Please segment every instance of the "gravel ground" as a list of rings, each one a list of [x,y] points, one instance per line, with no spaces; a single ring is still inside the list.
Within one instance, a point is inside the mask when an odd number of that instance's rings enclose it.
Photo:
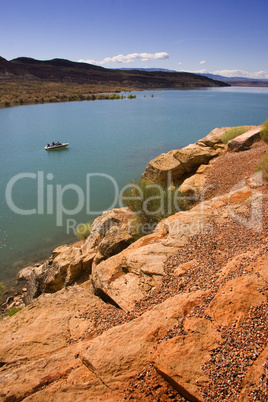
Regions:
[[[176,401],[181,402],[186,402],[186,399],[180,396],[176,390],[164,380],[162,376],[159,375],[153,366],[153,364],[150,364],[139,373],[136,376],[129,384],[123,395],[123,400],[128,401],[133,401],[160,402]]]
[[[85,319],[95,320],[94,336],[112,327],[129,321],[139,316],[156,305],[179,293],[190,292],[203,289],[210,291],[208,297],[204,298],[203,303],[192,311],[191,316],[208,318],[204,312],[208,305],[212,301],[220,286],[230,279],[245,275],[252,271],[252,265],[260,255],[268,252],[268,199],[263,198],[263,232],[253,232],[230,218],[225,219],[225,224],[216,224],[212,221],[210,233],[201,233],[191,238],[189,244],[179,250],[177,254],[167,259],[162,285],[159,289],[149,292],[147,296],[136,304],[135,308],[129,314],[110,305],[101,315],[98,311],[94,314],[85,312],[81,313]],[[252,309],[238,330],[233,323],[230,327],[219,327],[223,342],[212,351],[210,360],[204,364],[203,369],[210,378],[210,382],[203,392],[205,402],[235,400],[239,394],[242,382],[248,369],[258,357],[267,345],[268,333],[268,320],[267,311],[268,303],[264,303]],[[213,168],[207,175],[207,184],[213,187],[210,196],[223,194],[231,190],[238,182],[254,173],[264,154],[268,149],[268,144],[261,142],[253,145],[251,150],[233,154],[229,153],[216,159],[213,163]],[[149,365],[140,372],[130,383],[124,394],[124,400],[145,400],[149,402],[161,401],[185,401],[155,370],[153,366]],[[258,401],[263,402],[268,400],[268,361],[265,366],[265,373],[258,383],[252,385],[247,401]],[[238,263],[236,270],[220,281],[216,281],[218,272],[231,258],[243,253],[247,253]],[[158,340],[159,343],[184,333],[182,319],[165,336]],[[174,270],[181,264],[191,260],[196,261],[182,277],[174,276]],[[267,193],[268,186],[265,182],[259,190]],[[260,290],[268,296],[268,287]],[[248,252],[252,249],[259,249],[253,255]],[[89,332],[88,337],[93,336]]]
[[[213,168],[206,172],[207,186],[212,188],[208,191],[207,196],[211,197],[217,195],[221,195],[227,192],[231,191],[232,187],[247,177],[255,173],[257,167],[260,163],[264,155],[268,150],[268,144],[262,141],[260,142],[254,143],[250,150],[236,153],[228,153],[217,158],[212,161]]]
[[[268,252],[267,238],[268,234],[268,203],[266,198],[263,203],[263,229],[260,234],[247,229],[231,219],[226,220],[225,224],[213,226],[210,234],[200,234],[192,238],[189,245],[179,250],[178,254],[169,258],[165,267],[165,274],[161,288],[148,294],[148,296],[136,304],[134,314],[138,315],[169,298],[181,292],[190,292],[202,289],[210,290],[209,296],[203,300],[203,304],[195,308],[192,312],[192,316],[211,318],[205,316],[204,312],[221,285],[230,279],[249,274],[252,265],[258,256]],[[251,309],[248,316],[241,325],[239,330],[235,329],[236,323],[228,327],[219,328],[224,342],[212,351],[210,360],[202,367],[211,380],[203,393],[204,401],[231,401],[238,397],[242,382],[248,369],[258,357],[267,345],[268,333],[268,302]],[[214,186],[211,196],[224,194],[240,181],[254,173],[264,154],[268,149],[268,145],[261,142],[254,145],[251,150],[234,154],[227,154],[215,160],[212,169],[207,176],[208,185]],[[181,401],[185,400],[177,393],[169,394],[152,367],[147,367],[147,376],[137,377],[130,385],[130,392],[125,395],[126,400],[134,400],[143,399],[143,395],[147,395],[149,401]],[[247,401],[268,401],[268,362],[265,362],[265,373],[257,384],[252,384]],[[259,249],[257,254],[245,256],[240,262],[235,271],[222,281],[216,283],[217,272],[232,258],[239,254],[248,252],[252,248]],[[185,333],[183,327],[183,319],[178,324],[157,342],[161,342]],[[183,277],[177,277],[172,274],[180,264],[195,259],[195,263]],[[259,189],[267,194],[267,182]],[[260,290],[268,296],[268,288]]]
[[[268,334],[268,303],[264,303],[259,306],[252,307],[247,317],[242,324],[239,330],[235,329],[236,323],[231,326],[222,328],[221,335],[224,340],[219,346],[212,351],[210,361],[205,364],[203,368],[205,372],[209,375],[211,381],[208,387],[204,390],[203,395],[206,401],[214,401],[233,400],[238,397],[242,382],[248,369],[254,362],[261,353],[267,344]],[[268,400],[268,361],[265,365],[265,373],[260,379],[259,383],[254,384],[248,396],[248,401],[257,401],[264,402]]]

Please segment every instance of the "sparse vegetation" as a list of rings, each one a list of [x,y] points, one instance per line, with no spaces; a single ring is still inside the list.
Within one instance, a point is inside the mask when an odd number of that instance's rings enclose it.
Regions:
[[[22,307],[15,307],[15,306],[11,308],[7,311],[8,316],[10,317],[12,316],[22,309]]]
[[[75,235],[80,239],[84,240],[85,239],[90,235],[91,231],[91,224],[89,223],[82,223],[84,224],[79,224],[76,229]]]
[[[229,143],[227,142],[242,134],[246,132],[247,130],[247,128],[243,126],[238,126],[230,129],[225,132],[222,138],[222,142],[225,144]]]
[[[121,99],[121,96],[118,94],[114,94],[116,93],[109,95],[109,98],[108,99],[112,100],[117,99]]]
[[[176,189],[172,187],[168,188],[160,185],[151,184],[143,180],[139,182],[134,181],[129,184],[123,195],[123,202],[131,211],[135,213],[132,224],[132,228],[137,238],[147,234],[152,233],[159,221],[173,214],[182,210],[187,210],[189,207],[189,201]]]
[[[3,293],[5,288],[4,287],[3,283],[1,281],[0,283],[0,301],[2,299]]]
[[[84,84],[57,82],[51,82],[38,80],[3,81],[0,80],[0,107],[6,107],[22,105],[50,103],[75,101],[112,99],[122,99],[126,97],[117,93],[119,88],[115,88],[112,84],[101,84],[97,85],[89,84]],[[132,88],[122,87],[122,93],[134,89]],[[135,98],[137,96],[131,94],[131,98]]]
[[[268,119],[265,119],[267,120],[263,123],[264,127],[262,131],[260,133],[261,139],[267,142],[268,142]]]
[[[135,93],[134,96],[131,92],[127,97],[128,99],[132,99],[136,98],[136,97]]]
[[[268,152],[266,152],[260,164],[257,168],[258,172],[260,170],[262,170],[263,175],[263,179],[267,181],[268,181]]]

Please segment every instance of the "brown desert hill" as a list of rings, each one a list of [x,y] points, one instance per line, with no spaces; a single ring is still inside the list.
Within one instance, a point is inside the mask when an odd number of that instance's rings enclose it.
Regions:
[[[110,99],[107,93],[139,90],[162,89],[172,89],[202,87],[211,87],[228,86],[228,84],[195,74],[178,72],[152,71],[109,69],[98,66],[61,59],[56,59],[44,61],[23,57],[8,61],[0,56],[0,107],[5,107],[30,104],[60,102],[103,99]],[[112,95],[111,99],[115,99]]]
[[[33,79],[53,81],[66,81],[83,84],[102,83],[115,83],[118,85],[131,85],[137,88],[170,88],[193,87],[197,86],[201,87],[222,86],[227,86],[228,84],[198,75],[189,73],[156,71],[152,72],[135,70],[125,70],[109,69],[93,65],[61,59],[56,59],[44,61],[37,60],[25,57],[20,57],[10,61],[0,58],[0,79],[10,78],[12,75],[14,79],[24,78],[22,79]]]
[[[13,77],[26,75],[27,73],[27,71],[22,67],[14,65],[9,61],[0,56],[0,79],[4,79],[6,80]]]
[[[203,169],[207,186],[213,186],[210,198],[198,203],[189,210],[179,212],[161,221],[153,233],[143,237],[129,245],[127,226],[128,208],[107,211],[93,223],[91,236],[77,244],[56,249],[46,264],[21,270],[20,277],[25,277],[29,295],[37,291],[37,297],[13,317],[4,317],[0,323],[0,398],[4,401],[119,401],[201,401],[206,402],[237,401],[267,401],[268,397],[268,242],[268,186],[256,169],[268,147],[260,140],[241,152],[232,153],[220,148],[219,155],[213,158]],[[217,144],[219,133],[223,134],[225,128],[215,130],[199,142]],[[87,271],[86,281],[70,285],[78,270]],[[38,276],[45,293],[36,288]]]

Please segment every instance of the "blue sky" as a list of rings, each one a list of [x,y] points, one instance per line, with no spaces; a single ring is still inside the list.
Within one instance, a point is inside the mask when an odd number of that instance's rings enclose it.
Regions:
[[[63,58],[75,61],[88,61],[108,68],[135,67],[151,68],[158,67],[180,71],[207,72],[231,76],[245,76],[259,78],[268,78],[268,0],[134,0],[0,0],[1,12],[0,35],[0,55],[8,60],[22,56],[45,60],[55,58]]]

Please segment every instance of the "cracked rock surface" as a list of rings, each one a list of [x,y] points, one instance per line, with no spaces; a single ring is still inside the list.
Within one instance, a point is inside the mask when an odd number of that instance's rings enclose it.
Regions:
[[[117,254],[92,267],[92,274],[85,282],[65,287],[52,294],[44,293],[12,317],[5,317],[0,322],[0,400],[5,401],[150,401],[268,401],[268,395],[268,213],[268,200],[267,183],[261,183],[252,176],[267,146],[260,142],[244,153],[227,154],[215,159],[206,175],[211,184],[215,183],[212,198],[188,211],[175,214],[160,223],[153,234],[144,237]],[[228,193],[236,183],[245,178],[244,184],[231,194]],[[96,296],[96,286],[110,298]],[[261,219],[253,220],[252,211]],[[196,225],[198,216],[202,224]],[[229,179],[223,179],[225,171]],[[226,171],[229,165],[231,173]]]

